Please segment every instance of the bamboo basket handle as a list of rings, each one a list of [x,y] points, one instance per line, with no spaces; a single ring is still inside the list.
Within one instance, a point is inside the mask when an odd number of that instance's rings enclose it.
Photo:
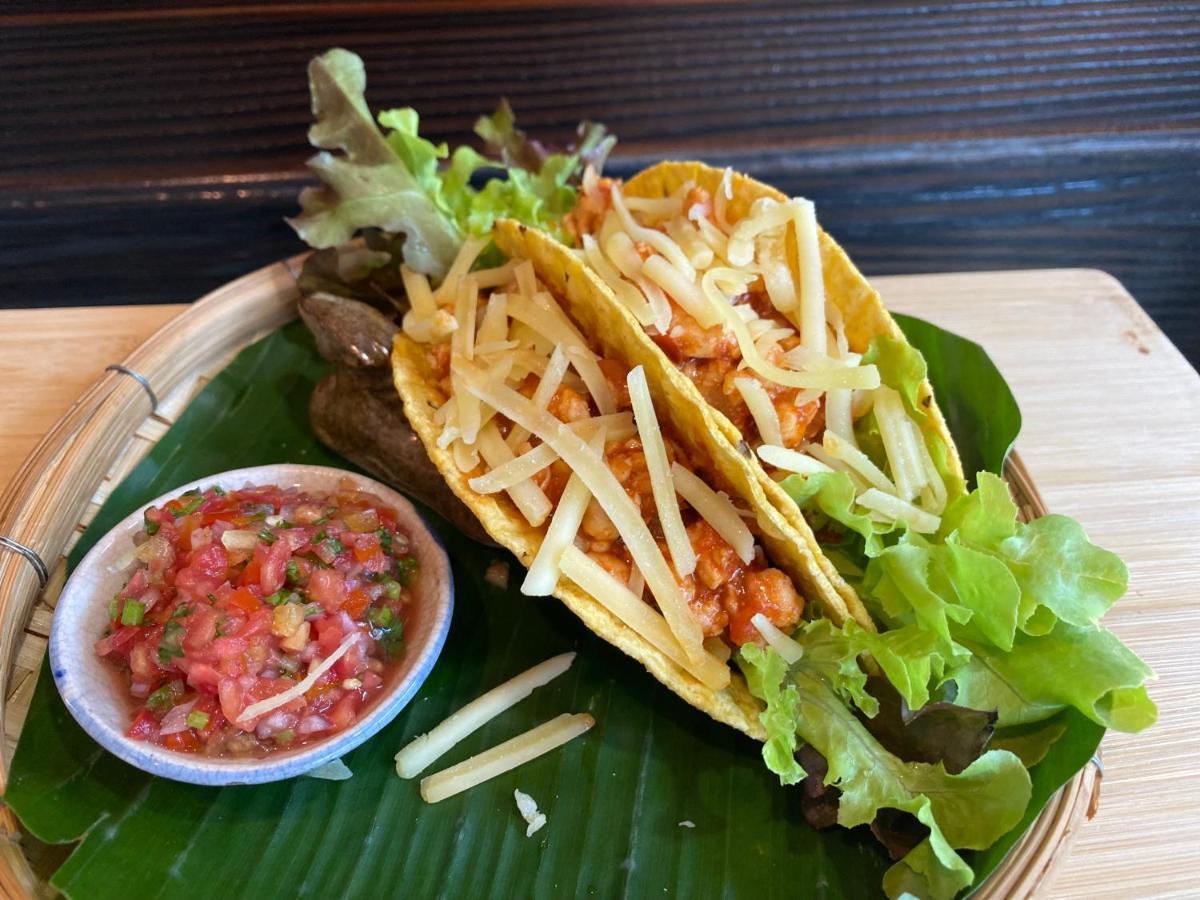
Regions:
[[[148,394],[142,385],[122,372],[108,371],[97,380],[48,433],[22,465],[0,499],[0,534],[35,551],[51,570],[56,569],[68,540],[101,482],[151,411]],[[293,319],[298,291],[295,274],[304,254],[253,272],[205,296],[163,327],[120,363],[145,377],[162,398],[197,372],[207,371],[229,352]],[[0,549],[0,659],[10,660],[41,589],[35,569],[20,554]],[[0,666],[0,746],[4,746],[5,719],[11,663]],[[0,753],[0,794],[7,788],[9,758]]]

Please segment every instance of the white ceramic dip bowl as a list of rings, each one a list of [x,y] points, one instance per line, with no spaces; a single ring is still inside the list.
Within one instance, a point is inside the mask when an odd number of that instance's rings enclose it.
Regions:
[[[305,774],[337,759],[374,735],[399,713],[428,677],[444,645],[453,609],[453,579],[445,550],[405,497],[373,479],[343,470],[299,464],[276,464],[223,472],[181,485],[130,514],[97,542],[69,577],[56,606],[48,644],[52,676],[69,711],[95,741],[122,760],[152,774],[179,781],[211,786],[270,782]],[[342,479],[349,479],[360,489],[374,495],[397,514],[399,529],[406,533],[419,566],[410,588],[413,598],[405,624],[403,653],[380,695],[350,727],[326,738],[291,749],[273,751],[264,758],[222,758],[178,752],[126,736],[131,720],[131,702],[112,662],[98,657],[94,648],[108,624],[108,602],[130,578],[132,568],[119,566],[144,524],[143,513],[149,506],[159,506],[190,489],[217,487],[230,491],[249,486],[297,487],[313,493],[332,493]]]

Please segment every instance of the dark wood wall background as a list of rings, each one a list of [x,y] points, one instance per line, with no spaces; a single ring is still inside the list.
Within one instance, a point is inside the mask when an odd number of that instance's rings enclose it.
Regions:
[[[505,94],[528,130],[557,138],[585,115],[608,123],[622,139],[612,169],[621,175],[667,153],[734,164],[788,191],[813,197],[822,219],[868,274],[1068,266],[1101,267],[1121,279],[1195,364],[1200,351],[1200,3],[1032,2],[633,4],[565,7],[534,3],[275,3],[221,5],[8,1],[0,15],[0,306],[166,302],[192,299],[222,282],[299,249],[283,220],[305,180],[306,60],[331,45],[351,47],[367,59],[372,106],[416,105],[432,137],[467,140],[473,118]]]

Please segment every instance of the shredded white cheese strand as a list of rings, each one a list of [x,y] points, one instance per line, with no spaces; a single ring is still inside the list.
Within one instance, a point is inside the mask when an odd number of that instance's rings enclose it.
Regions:
[[[467,480],[471,489],[481,494],[488,494],[508,489],[530,478],[547,467],[557,459],[557,455],[549,445],[539,444],[538,446],[517,457],[492,468],[484,474]]]
[[[751,377],[740,377],[734,379],[734,385],[745,402],[758,431],[762,442],[769,445],[783,446],[783,440],[779,416],[770,397],[761,382]]]
[[[819,235],[814,206],[810,200],[796,197],[794,204],[800,287],[799,323],[802,346],[823,352],[826,348],[826,303],[820,250]]]
[[[825,451],[851,468],[872,485],[880,490],[890,494],[896,494],[896,487],[883,471],[878,468],[866,455],[831,431],[827,431],[824,436],[823,443]]]
[[[832,471],[831,467],[805,454],[778,446],[768,445],[761,445],[756,451],[759,457],[768,464],[783,470],[804,475],[808,475],[823,472]]]
[[[531,399],[538,408],[545,409],[560,386],[566,373],[569,363],[562,345],[555,346],[549,360]],[[529,431],[514,425],[505,441],[511,449],[515,450],[529,438]]]
[[[625,280],[616,268],[601,251],[593,236],[585,234],[582,239],[585,258],[588,264],[609,286],[617,297],[630,311],[643,326],[654,323],[654,312],[650,305],[633,284]]]
[[[553,506],[539,485],[527,478],[506,488],[509,497],[531,526],[538,527],[543,523],[553,510]],[[493,471],[516,461],[513,453],[504,440],[495,424],[491,422],[480,431],[477,442],[478,451]]]
[[[875,391],[874,409],[892,477],[896,486],[896,496],[903,501],[911,501],[918,493],[925,480],[924,475],[907,427],[907,415],[899,394],[891,388],[881,387]]]
[[[492,382],[477,369],[463,379],[465,386],[476,396],[553,447],[572,470],[580,476],[616,528],[633,560],[642,572],[671,629],[690,658],[699,659],[702,655],[702,630],[683,597],[673,574],[640,512],[603,460],[591,451],[579,436],[547,413],[537,409],[524,397],[505,385]]]
[[[713,690],[720,690],[728,685],[730,678],[728,666],[705,650],[698,659],[692,659],[685,653],[663,617],[592,558],[572,544],[563,551],[561,565],[563,573],[623,623],[658,649],[682,669]]]
[[[756,613],[751,619],[752,623],[769,645],[790,665],[798,662],[803,655],[803,647],[779,629],[762,613]]]
[[[644,242],[668,259],[671,264],[679,270],[684,278],[694,282],[696,273],[683,250],[664,232],[639,225],[633,218],[625,205],[621,190],[614,185],[611,195],[613,207],[625,232],[635,241]]]
[[[710,269],[702,278],[702,289],[714,309],[719,311],[737,340],[746,364],[769,381],[788,387],[824,390],[841,387],[856,388],[875,388],[880,384],[878,370],[873,364],[850,368],[842,367],[802,372],[785,370],[767,360],[759,351],[745,322],[718,287],[718,280],[730,281],[730,275],[737,276],[732,270]]]
[[[564,549],[570,545],[577,535],[583,517],[592,498],[591,492],[578,473],[572,472],[555,510],[549,526],[521,586],[521,592],[529,596],[546,596],[552,593],[558,582],[560,561]],[[589,442],[588,449],[598,457],[602,457],[606,436],[602,428]]]
[[[421,796],[427,803],[435,803],[489,780],[551,751],[589,730],[594,724],[594,718],[587,714],[564,714],[556,718],[458,764],[423,779],[421,783]]]
[[[672,466],[671,472],[676,491],[733,548],[743,563],[748,564],[754,559],[754,537],[727,495],[722,492],[717,492],[692,472],[676,462]]]
[[[660,524],[678,576],[682,578],[692,574],[696,569],[697,559],[683,523],[664,443],[643,368],[640,364],[626,375],[629,395],[645,458],[653,497]]]
[[[925,534],[936,533],[940,525],[940,518],[898,498],[882,492],[875,488],[871,488],[857,497],[857,503],[867,509],[875,511],[892,520],[905,523],[915,532]]]
[[[548,659],[484,693],[456,711],[428,732],[415,738],[395,755],[397,774],[402,778],[414,778],[433,762],[479,728],[530,695],[537,688],[546,684],[569,669],[577,655],[573,652],[568,652]]]
[[[356,641],[364,639],[366,634],[356,629],[344,638],[337,648],[309,670],[305,678],[291,687],[277,694],[254,703],[242,710],[236,721],[237,725],[247,730],[254,720],[304,695],[350,648]]]

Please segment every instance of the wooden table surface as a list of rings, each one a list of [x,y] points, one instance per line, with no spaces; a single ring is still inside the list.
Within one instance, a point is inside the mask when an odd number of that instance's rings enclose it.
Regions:
[[[1200,797],[1195,788],[1200,658],[1195,649],[1200,617],[1200,377],[1112,277],[1096,271],[1064,270],[881,278],[875,281],[892,307],[927,318],[984,344],[1010,382],[1025,418],[1019,448],[1050,509],[1079,518],[1093,540],[1120,553],[1130,566],[1130,592],[1106,618],[1106,623],[1157,670],[1159,681],[1150,689],[1161,709],[1155,729],[1141,736],[1110,734],[1103,743],[1105,771],[1099,815],[1080,830],[1045,897],[1106,898],[1195,896],[1195,872],[1200,871]],[[181,306],[90,309],[84,317],[64,310],[0,312],[0,384],[5,384],[0,414],[0,485],[39,435],[103,369],[169,319]]]
[[[581,117],[607,122],[622,139],[611,170],[622,175],[661,155],[701,157],[742,167],[788,191],[813,197],[823,222],[868,274],[1084,266],[1116,273],[1193,363],[1200,361],[1200,212],[1200,2],[1196,0],[938,0],[916,3],[824,2],[685,3],[650,0],[565,6],[522,0],[317,3],[300,0],[139,2],[135,0],[6,0],[0,14],[0,307],[183,302],[297,249],[284,222],[306,177],[308,106],[304,64],[332,44],[356,49],[368,62],[370,102],[377,108],[416,105],[431,137],[467,141],[473,119],[507,94],[527,129],[552,138],[565,136]]]

